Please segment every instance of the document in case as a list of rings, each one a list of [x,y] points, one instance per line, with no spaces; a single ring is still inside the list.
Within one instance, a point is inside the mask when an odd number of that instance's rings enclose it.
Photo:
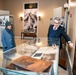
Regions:
[[[42,54],[43,53],[37,53],[32,57],[40,57]]]
[[[23,56],[13,61],[13,64],[18,67],[20,68],[24,68],[23,69],[35,72],[41,73],[47,69],[47,68],[51,67],[52,63],[52,62],[44,60],[41,60],[33,58],[27,56]]]
[[[55,54],[43,54],[43,57],[42,55],[41,59],[48,60],[48,61],[55,60]]]

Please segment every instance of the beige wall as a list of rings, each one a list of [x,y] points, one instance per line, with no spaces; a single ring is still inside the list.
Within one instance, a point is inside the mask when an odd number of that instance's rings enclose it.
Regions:
[[[63,6],[66,1],[67,0],[4,0],[5,2],[5,9],[10,11],[13,16],[14,14],[14,25],[15,23],[14,27],[15,31],[15,35],[20,35],[21,33],[22,28],[23,30],[23,23],[24,22],[20,21],[19,17],[19,13],[23,12],[23,3],[30,2],[39,2],[39,11],[43,13],[44,15],[41,20],[38,24],[38,36],[41,36],[46,37],[47,35],[48,28],[50,23],[50,19],[53,15],[53,9],[57,7]]]
[[[4,8],[4,0],[0,0],[0,10],[3,10]]]
[[[71,18],[69,14],[69,20],[68,29],[68,33],[73,43],[75,44],[75,40],[76,32],[76,6],[74,7],[70,7],[70,14],[72,14],[72,16]],[[69,47],[69,52],[72,64],[73,64],[74,56],[74,49],[70,49]]]

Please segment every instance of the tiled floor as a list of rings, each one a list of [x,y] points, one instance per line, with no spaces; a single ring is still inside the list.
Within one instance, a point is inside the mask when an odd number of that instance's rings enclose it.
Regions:
[[[60,67],[59,67],[58,71],[58,75],[68,75],[68,71],[63,69]],[[27,41],[27,40],[16,39],[15,42],[16,42],[16,46],[17,46]],[[0,47],[0,66],[2,66],[2,49]],[[0,74],[1,75],[2,75],[1,71]]]
[[[68,75],[68,71],[63,69],[60,67],[59,68],[58,75]]]

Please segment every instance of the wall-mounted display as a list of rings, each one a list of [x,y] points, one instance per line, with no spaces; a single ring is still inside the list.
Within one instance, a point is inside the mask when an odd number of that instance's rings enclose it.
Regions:
[[[24,6],[24,31],[28,32],[37,33],[37,17],[38,7],[38,3],[25,3]]]
[[[9,21],[9,16],[0,16],[0,26],[5,26],[6,21]]]

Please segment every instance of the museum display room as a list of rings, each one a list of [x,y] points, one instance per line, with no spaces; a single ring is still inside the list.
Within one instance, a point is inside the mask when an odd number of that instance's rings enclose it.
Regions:
[[[75,24],[76,16],[76,1],[74,0],[37,0],[0,0],[0,56],[1,54],[0,61],[0,75],[4,75],[4,74],[9,75],[46,75],[72,75],[73,73],[74,72],[74,75],[76,74],[75,71],[76,67],[75,66],[75,48],[70,48],[68,44],[65,41],[63,37],[62,38],[62,49],[60,52],[60,42],[61,40],[54,39],[48,40],[47,36],[48,32],[49,26],[55,22],[53,21],[55,17],[59,17],[61,20],[61,26],[63,26],[64,27],[66,32],[69,36],[75,47],[76,27],[76,22]],[[15,48],[11,48],[10,50],[3,52],[3,47],[1,39],[1,35],[4,28],[5,30],[5,25],[6,21],[10,21],[12,23],[14,35],[16,43],[16,47]],[[3,74],[1,74],[2,72]],[[74,68],[74,71],[73,70]]]

